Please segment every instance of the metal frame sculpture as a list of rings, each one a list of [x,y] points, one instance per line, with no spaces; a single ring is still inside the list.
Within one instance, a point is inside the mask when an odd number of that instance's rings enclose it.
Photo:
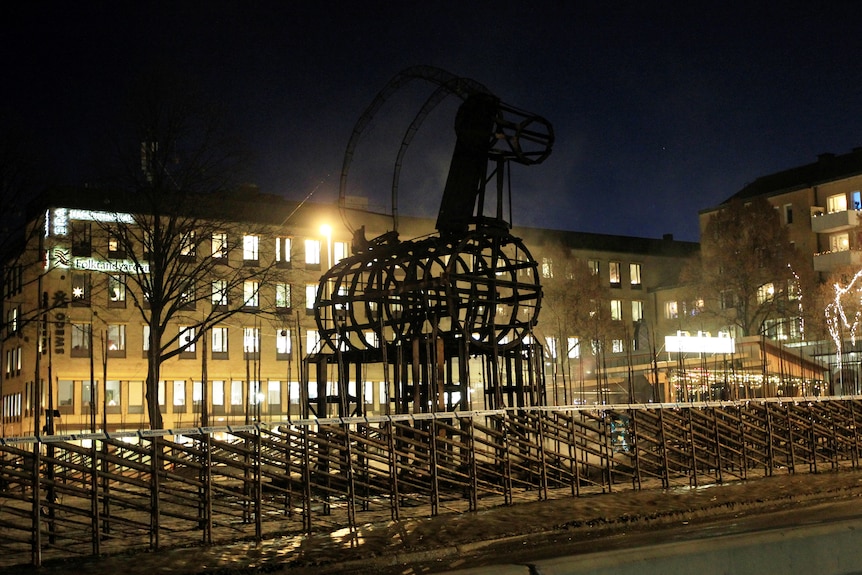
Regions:
[[[393,230],[369,241],[364,238],[364,227],[354,231],[353,254],[337,263],[320,277],[314,312],[324,351],[308,358],[317,366],[318,398],[308,401],[308,411],[320,417],[330,414],[330,404],[337,404],[338,416],[362,415],[362,398],[347,393],[352,365],[357,382],[365,365],[382,364],[388,389],[392,376],[394,393],[386,402],[397,414],[469,409],[469,357],[482,358],[486,408],[544,404],[542,348],[529,337],[538,318],[542,294],[536,262],[520,239],[513,236],[503,213],[509,163],[540,164],[550,153],[555,135],[548,120],[504,104],[480,84],[431,67],[415,67],[396,75],[360,117],[347,148],[341,179],[340,205],[344,214],[348,170],[362,130],[390,95],[410,80],[420,79],[438,85],[406,132],[395,166],[392,196]],[[402,241],[398,238],[397,191],[403,154],[428,112],[448,94],[463,99],[455,119],[456,142],[433,237]],[[327,365],[338,364],[337,395],[326,395]],[[486,189],[494,184],[496,215],[485,216]]]

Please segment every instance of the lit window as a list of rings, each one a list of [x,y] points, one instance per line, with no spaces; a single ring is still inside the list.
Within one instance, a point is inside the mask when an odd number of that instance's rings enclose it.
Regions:
[[[631,302],[632,306],[632,321],[635,322],[639,321],[643,319],[643,301],[638,300],[634,300]]]
[[[196,253],[195,236],[194,230],[184,234],[181,239],[180,248],[180,255],[186,257],[194,257]]]
[[[252,327],[245,327],[243,330],[243,348],[245,353],[253,353],[255,354],[259,352],[260,334],[260,328]]]
[[[334,258],[333,265],[348,257],[349,255],[349,246],[348,242],[337,241],[333,243],[333,256]]]
[[[211,331],[211,351],[215,354],[227,354],[228,350],[228,335],[229,331],[227,327],[214,327]]]
[[[551,258],[542,257],[542,276],[547,279],[553,278],[553,264]]]
[[[758,304],[763,304],[767,302],[772,300],[774,295],[774,284],[769,283],[759,286],[757,292],[757,300]]]
[[[729,290],[722,290],[719,295],[720,299],[720,309],[730,309],[734,308],[735,304],[734,292]]]
[[[187,278],[180,293],[180,301],[184,308],[194,307],[196,298],[194,280],[191,278]]]
[[[615,353],[620,353],[624,351],[624,343],[622,339],[613,339],[612,342],[612,352]]]
[[[610,285],[613,287],[620,287],[621,283],[621,266],[620,262],[613,262],[613,261],[609,263],[609,271]]]
[[[243,406],[243,383],[240,379],[231,381],[230,396],[230,402],[232,406]]]
[[[674,301],[665,302],[665,318],[670,319],[674,319],[678,318],[678,302]]]
[[[836,194],[827,198],[827,213],[840,212],[847,211],[847,199],[846,194]]]
[[[105,399],[107,407],[118,407],[120,404],[120,396],[121,388],[120,381],[116,380],[106,380]]]
[[[243,235],[243,260],[249,262],[257,262],[259,259],[259,237],[256,235]]]
[[[312,310],[314,309],[317,293],[318,284],[306,284],[306,310]]]
[[[244,301],[244,306],[249,307],[259,307],[259,282],[251,280],[246,280],[243,285]]]
[[[290,284],[286,283],[277,283],[275,287],[276,289],[276,308],[291,308],[291,297]]]
[[[589,268],[591,272],[592,275],[599,275],[600,271],[600,262],[597,260],[589,260],[588,262]]]
[[[108,288],[109,302],[114,303],[124,303],[126,300],[126,281],[125,276],[117,275],[110,275],[108,278]]]
[[[194,353],[196,345],[195,342],[195,328],[191,326],[179,326],[179,346],[183,352],[190,353]]]
[[[83,357],[89,357],[91,337],[91,324],[71,323],[71,334],[72,356]]]
[[[849,234],[845,232],[845,233],[834,234],[830,236],[830,251],[835,252],[847,251],[850,249],[849,238]]]
[[[223,306],[227,306],[228,302],[227,291],[227,280],[217,280],[212,282],[212,304],[218,307]]]
[[[91,292],[90,275],[87,273],[73,273],[71,277],[72,287],[71,291],[72,295],[72,305],[85,306],[90,306],[90,296]]]
[[[567,353],[568,357],[572,359],[576,359],[580,357],[579,339],[575,337],[567,337]]]
[[[142,325],[142,348],[144,352],[149,351],[150,347],[150,325]]]
[[[280,359],[290,354],[291,348],[291,344],[290,329],[282,329],[276,331],[276,347],[277,355]]]
[[[629,267],[630,269],[630,283],[632,288],[640,288],[642,283],[641,278],[641,264],[635,263],[630,263]]]
[[[611,319],[617,321],[622,319],[622,300],[610,300],[610,309]]]
[[[557,358],[557,351],[556,338],[552,337],[546,337],[547,353],[550,358],[555,359]]]
[[[224,232],[214,232],[211,240],[212,248],[212,258],[226,258],[228,254],[228,235]]]
[[[321,243],[319,240],[311,239],[305,239],[305,263],[311,265],[319,265],[321,256]]]
[[[173,405],[176,407],[185,406],[186,402],[185,391],[186,393],[186,384],[185,380],[173,380]]]
[[[306,333],[306,349],[307,353],[316,353],[320,351],[319,347],[320,343],[320,336],[318,330],[309,329]]]
[[[110,352],[125,351],[126,348],[125,343],[125,325],[119,324],[107,325],[107,350]]]
[[[276,262],[284,264],[291,261],[291,237],[278,237],[276,240],[275,256]]]

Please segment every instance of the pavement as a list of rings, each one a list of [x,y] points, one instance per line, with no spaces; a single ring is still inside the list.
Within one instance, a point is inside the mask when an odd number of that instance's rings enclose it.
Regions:
[[[463,573],[523,574],[523,566],[538,559],[551,561],[561,556],[584,555],[606,552],[618,543],[631,550],[635,535],[643,538],[643,545],[666,542],[675,528],[691,532],[693,524],[703,526],[706,534],[728,535],[709,526],[737,523],[744,517],[772,517],[793,508],[817,517],[823,505],[837,503],[839,508],[850,508],[841,502],[862,502],[862,472],[855,469],[813,474],[780,474],[765,478],[693,488],[684,485],[668,489],[657,488],[528,502],[467,513],[442,514],[432,518],[371,522],[360,526],[355,533],[340,531],[272,538],[259,543],[246,540],[225,545],[162,550],[151,552],[47,562],[38,571],[45,574],[77,573],[137,575],[152,574],[180,575],[276,573],[294,575],[355,575],[372,572],[384,575],[415,575],[459,571]],[[2,574],[34,573],[31,565],[20,565],[1,569]]]

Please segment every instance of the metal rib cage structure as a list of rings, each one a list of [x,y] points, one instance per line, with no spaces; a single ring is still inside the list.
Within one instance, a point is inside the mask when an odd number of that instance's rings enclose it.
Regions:
[[[323,275],[318,287],[315,315],[322,343],[332,351],[353,352],[382,352],[383,344],[395,344],[423,335],[442,338],[448,341],[462,336],[476,349],[486,352],[507,350],[522,343],[537,320],[542,294],[538,279],[537,264],[521,240],[502,229],[481,229],[456,237],[432,237],[377,246],[363,253],[342,260]]]

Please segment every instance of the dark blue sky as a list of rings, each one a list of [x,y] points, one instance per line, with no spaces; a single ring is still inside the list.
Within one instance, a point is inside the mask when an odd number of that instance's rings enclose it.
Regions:
[[[256,157],[250,178],[265,191],[301,200],[316,188],[313,200],[335,200],[345,147],[355,122],[378,91],[398,72],[413,65],[433,65],[480,82],[506,102],[549,118],[557,132],[554,152],[543,165],[517,170],[513,182],[515,224],[648,237],[672,233],[679,239],[698,240],[697,212],[722,201],[759,176],[813,161],[820,152],[845,152],[862,144],[862,3],[731,2],[463,2],[452,2],[90,2],[78,3],[20,2],[5,8],[0,31],[3,75],[0,110],[26,126],[56,181],[76,184],[96,176],[86,168],[139,71],[164,64],[195,78],[220,102]],[[351,193],[385,196],[402,134],[431,86],[395,95],[364,134],[351,171]],[[435,216],[450,152],[454,104],[439,107],[411,146],[403,167],[401,209]]]

